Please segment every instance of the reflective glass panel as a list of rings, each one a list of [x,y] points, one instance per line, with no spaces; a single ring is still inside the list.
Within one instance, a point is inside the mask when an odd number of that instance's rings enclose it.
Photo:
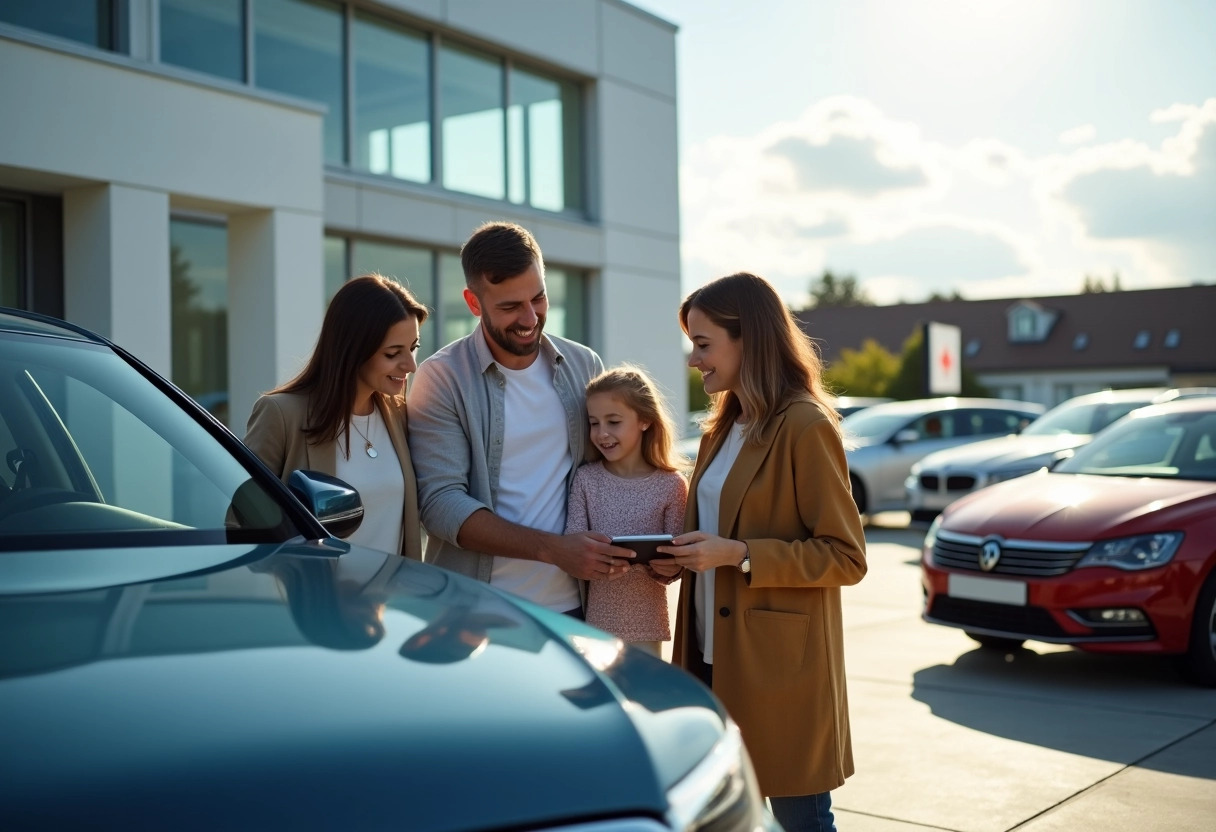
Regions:
[[[114,5],[111,0],[55,0],[51,3],[44,0],[0,0],[0,22],[11,24],[105,49],[113,49],[113,25]]]
[[[24,302],[21,275],[22,253],[22,207],[19,203],[0,201],[0,306],[21,308]]]
[[[508,156],[510,164],[510,200],[548,210],[578,209],[582,208],[581,167],[581,120],[579,90],[574,83],[548,78],[526,70],[514,69],[510,77],[510,106],[508,110]]]
[[[429,182],[431,178],[431,141],[429,47],[424,35],[408,28],[387,23],[360,12],[354,24],[354,120],[355,142],[353,165],[370,172],[418,182]]]
[[[476,327],[478,320],[469,310],[463,296],[466,283],[459,255],[451,253],[439,253],[439,275],[441,298],[440,312],[443,344],[450,343],[472,332]]]
[[[496,199],[505,199],[503,72],[501,60],[467,48],[444,45],[441,50],[439,75],[441,87],[443,168],[442,185],[449,189]]]
[[[408,289],[419,301],[430,309],[435,309],[432,273],[433,254],[429,249],[393,244],[360,241],[352,242],[352,276],[375,272],[392,278]],[[417,357],[419,361],[436,350],[436,334],[429,318],[420,331],[420,347]]]
[[[162,62],[179,66],[240,82],[244,80],[244,17],[242,0],[160,0],[159,14],[160,26],[160,57]]]
[[[228,300],[227,229],[222,226],[173,219],[170,224],[170,275],[171,281],[172,381],[222,421],[228,425],[228,365],[227,312]]]
[[[324,291],[327,304],[348,277],[348,272],[346,262],[347,241],[342,237],[325,236],[323,244],[324,270]]]
[[[324,158],[327,163],[342,164],[345,160],[345,108],[343,54],[343,19],[341,7],[336,4],[314,0],[258,0],[254,3],[255,59],[254,81],[257,86],[320,102],[328,107],[324,120]]]
[[[586,344],[586,281],[584,272],[556,267],[546,266],[546,287],[550,305],[545,331],[552,334],[568,338]]]

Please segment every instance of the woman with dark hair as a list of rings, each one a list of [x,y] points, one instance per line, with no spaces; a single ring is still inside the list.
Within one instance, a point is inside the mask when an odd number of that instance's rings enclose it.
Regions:
[[[716,280],[689,294],[679,310],[680,324],[693,346],[688,365],[699,370],[713,404],[690,483],[683,535],[659,550],[674,557],[650,562],[658,574],[692,573],[681,587],[672,660],[709,683],[739,725],[763,790],[785,830],[834,829],[829,793],[853,773],[844,666],[840,587],[858,583],[866,572],[863,529],[851,492],[839,421],[821,379],[821,362],[810,339],[801,331],[768,281],[742,272]]]
[[[300,375],[256,400],[244,441],[284,482],[295,469],[312,469],[339,477],[358,489],[365,509],[364,521],[348,540],[364,546],[421,560],[421,544],[416,481],[406,439],[405,381],[415,370],[420,328],[429,312],[410,292],[391,279],[374,273],[351,279],[340,288],[329,304],[315,349]]]

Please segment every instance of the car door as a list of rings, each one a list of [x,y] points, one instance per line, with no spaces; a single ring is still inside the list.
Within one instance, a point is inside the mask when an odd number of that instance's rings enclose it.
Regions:
[[[924,414],[911,420],[902,428],[893,434],[882,462],[871,479],[875,505],[902,505],[905,501],[905,481],[910,472],[912,465],[931,452],[958,444],[953,437],[955,427],[954,410],[939,410]]]

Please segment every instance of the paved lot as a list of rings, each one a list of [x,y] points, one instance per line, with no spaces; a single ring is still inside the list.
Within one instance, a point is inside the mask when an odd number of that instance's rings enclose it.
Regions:
[[[879,515],[867,531],[870,572],[860,586],[845,590],[846,657],[857,774],[833,796],[841,832],[913,832],[917,830],[957,830],[961,832],[1092,832],[1114,830],[1216,830],[1216,691],[1188,686],[1165,659],[1092,655],[1029,641],[1026,649],[1007,654],[982,650],[959,631],[920,621],[919,545],[924,530],[907,528],[906,515]]]

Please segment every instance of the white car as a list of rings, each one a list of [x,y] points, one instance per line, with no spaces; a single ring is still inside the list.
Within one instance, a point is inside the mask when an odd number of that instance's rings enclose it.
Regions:
[[[1019,435],[1005,436],[929,454],[913,466],[905,483],[907,506],[914,520],[930,520],[952,502],[970,492],[994,483],[1022,476],[1052,465],[1089,442],[1097,432],[1139,407],[1180,399],[1216,395],[1216,388],[1137,388],[1099,392],[1078,396],[1061,403],[1030,425]]]
[[[947,397],[877,404],[846,417],[842,424],[849,447],[847,453],[853,495],[859,510],[865,514],[906,509],[905,482],[913,465],[925,456],[933,452],[994,437],[1017,433],[1043,413],[1046,408],[1036,403],[998,399]]]

